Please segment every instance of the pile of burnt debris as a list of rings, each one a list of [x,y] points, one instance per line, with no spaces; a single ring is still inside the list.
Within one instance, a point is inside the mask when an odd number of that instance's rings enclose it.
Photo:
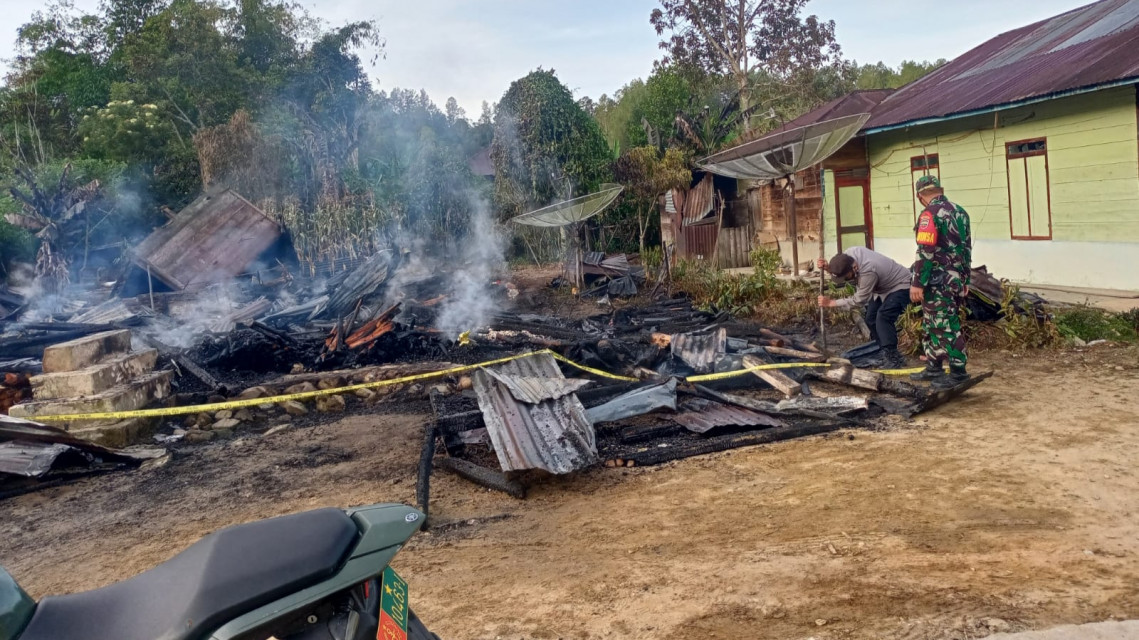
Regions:
[[[140,442],[179,446],[229,438],[241,431],[268,434],[333,413],[433,412],[424,434],[418,489],[425,510],[431,471],[435,465],[520,497],[536,477],[571,473],[595,466],[627,467],[658,464],[690,456],[876,423],[883,414],[910,416],[950,400],[987,377],[981,375],[954,389],[936,393],[865,368],[874,355],[865,349],[838,359],[813,342],[813,336],[761,327],[695,308],[687,298],[645,286],[645,270],[624,255],[587,254],[581,258],[579,297],[546,289],[548,298],[572,301],[579,313],[550,315],[550,304],[530,303],[531,294],[484,266],[424,260],[393,243],[363,258],[302,267],[281,258],[282,231],[277,223],[229,191],[205,196],[133,250],[119,277],[47,295],[32,288],[0,291],[0,412],[11,415],[0,434],[0,475],[53,481],[132,466],[153,453],[121,451]],[[11,419],[54,420],[51,428]],[[1002,294],[998,284],[985,290],[991,299]],[[552,288],[569,285],[557,277]]]
[[[569,473],[596,466],[625,467],[654,465],[697,455],[851,428],[872,427],[886,414],[909,417],[948,402],[990,376],[984,373],[953,389],[938,392],[874,371],[855,367],[848,359],[827,356],[814,342],[697,310],[683,297],[611,312],[571,323],[546,317],[520,316],[500,320],[479,339],[523,341],[546,350],[475,371],[460,393],[429,392],[435,420],[425,429],[417,490],[421,509],[428,507],[429,477],[436,466],[493,489],[524,498],[528,484],[545,475]]]

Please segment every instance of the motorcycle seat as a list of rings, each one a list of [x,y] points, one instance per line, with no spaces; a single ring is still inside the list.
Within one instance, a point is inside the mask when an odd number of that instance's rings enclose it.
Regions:
[[[43,598],[19,640],[202,640],[227,621],[333,576],[354,545],[358,531],[352,519],[341,510],[329,508],[289,515],[225,528],[208,535],[164,563],[134,577],[93,591]]]

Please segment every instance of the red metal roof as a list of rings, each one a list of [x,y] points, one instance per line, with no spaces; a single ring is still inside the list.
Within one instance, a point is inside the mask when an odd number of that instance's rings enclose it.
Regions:
[[[1139,0],[1102,0],[1095,3],[1000,35],[982,44],[928,75],[898,90],[879,104],[864,129],[868,130],[969,112],[1074,90],[1085,89],[1139,78]]]

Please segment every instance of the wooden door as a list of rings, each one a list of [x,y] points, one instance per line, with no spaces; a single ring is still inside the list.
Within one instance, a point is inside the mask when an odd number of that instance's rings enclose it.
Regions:
[[[838,251],[854,246],[862,246],[873,249],[873,231],[868,178],[844,178],[836,180],[836,210]]]

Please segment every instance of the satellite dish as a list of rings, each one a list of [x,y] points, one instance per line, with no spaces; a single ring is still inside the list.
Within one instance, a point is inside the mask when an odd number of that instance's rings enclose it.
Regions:
[[[698,163],[705,171],[738,179],[771,181],[794,175],[798,172],[816,165],[831,156],[856,135],[871,116],[867,112],[827,120],[778,132],[707,157]],[[794,180],[791,180],[787,219],[789,232],[792,239],[793,273],[799,275],[799,248]],[[819,233],[820,259],[824,259],[825,237],[823,232],[824,212],[820,208]]]
[[[561,227],[579,223],[602,212],[611,205],[624,188],[618,184],[607,183],[602,185],[600,190],[594,193],[544,207],[515,217],[510,221],[517,224],[540,227]]]
[[[775,180],[816,165],[832,155],[856,135],[871,115],[864,113],[837,118],[778,132],[710,156],[697,163],[705,170],[716,174],[738,179],[757,180]]]

